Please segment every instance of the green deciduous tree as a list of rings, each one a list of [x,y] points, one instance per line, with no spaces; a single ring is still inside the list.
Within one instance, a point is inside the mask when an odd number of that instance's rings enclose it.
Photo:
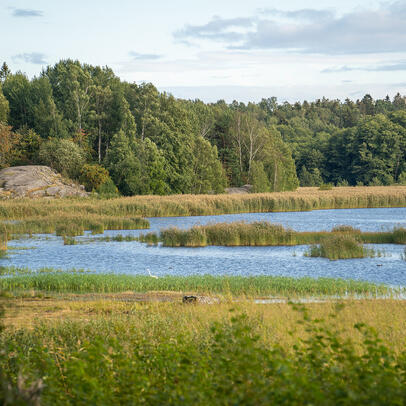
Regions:
[[[85,162],[85,157],[83,152],[77,144],[70,140],[66,139],[60,139],[52,138],[47,141],[42,143],[39,152],[39,159],[42,163],[51,167],[65,176],[75,179],[78,179],[80,175],[82,167]]]
[[[194,160],[191,192],[196,194],[209,193],[222,193],[227,184],[227,182],[224,171],[218,157],[217,148],[213,146],[206,140],[202,136],[198,136],[195,140],[193,148],[193,154]]]

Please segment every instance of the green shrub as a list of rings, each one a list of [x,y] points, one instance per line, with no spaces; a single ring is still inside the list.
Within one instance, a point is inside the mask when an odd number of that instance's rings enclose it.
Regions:
[[[47,141],[42,143],[39,152],[39,158],[42,163],[51,167],[65,176],[76,179],[80,177],[80,171],[85,161],[85,155],[81,148],[71,140],[52,138]]]
[[[85,186],[86,190],[90,192],[97,189],[106,182],[111,179],[107,170],[101,166],[97,164],[86,164],[81,168],[80,182]]]
[[[119,193],[118,189],[111,178],[108,178],[105,182],[100,185],[96,190],[100,197],[105,198],[112,198],[119,197]]]

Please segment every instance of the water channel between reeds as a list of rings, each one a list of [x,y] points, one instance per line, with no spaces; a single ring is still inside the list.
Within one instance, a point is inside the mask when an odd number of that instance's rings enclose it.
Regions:
[[[158,277],[166,275],[239,275],[243,276],[272,275],[299,277],[325,277],[364,280],[398,286],[406,286],[406,262],[402,257],[405,246],[388,244],[368,245],[381,253],[379,257],[332,261],[322,258],[311,258],[303,256],[309,246],[244,247],[167,248],[160,246],[149,246],[136,241],[110,242],[100,241],[74,245],[63,245],[63,239],[54,235],[36,235],[32,238],[23,238],[9,242],[10,249],[7,258],[0,259],[0,266],[28,267],[35,270],[44,267],[51,267],[61,269],[88,269],[98,272],[108,272],[130,274],[148,274],[148,270]],[[186,229],[196,225],[202,225],[223,222],[246,221],[244,222],[267,221],[298,231],[328,231],[339,225],[349,225],[364,231],[387,231],[397,227],[406,227],[406,208],[381,208],[377,209],[346,209],[303,212],[265,213],[251,213],[213,216],[150,218],[150,231],[157,231],[171,227]],[[105,236],[127,235],[138,236],[147,230],[104,231]],[[85,242],[89,236],[87,232],[85,236],[75,238],[79,242]]]

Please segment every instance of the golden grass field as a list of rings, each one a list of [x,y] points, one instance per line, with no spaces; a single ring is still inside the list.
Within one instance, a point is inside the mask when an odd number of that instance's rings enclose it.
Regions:
[[[27,291],[28,297],[0,298],[0,304],[6,309],[4,321],[7,329],[24,328],[32,329],[34,325],[45,323],[48,327],[62,323],[76,322],[85,323],[101,320],[119,320],[139,329],[152,339],[159,339],[161,333],[154,328],[165,329],[167,334],[184,331],[197,335],[208,329],[213,322],[228,320],[236,314],[246,314],[257,323],[258,331],[265,343],[281,343],[288,351],[298,339],[306,336],[305,327],[297,322],[303,317],[290,303],[255,304],[252,300],[236,299],[229,299],[219,304],[208,304],[186,305],[181,303],[181,294],[174,292],[152,292],[141,295],[128,292],[117,294],[51,294],[45,297],[30,297]],[[406,341],[406,307],[404,301],[387,299],[351,300],[341,301],[330,301],[318,303],[309,303],[305,305],[312,318],[323,319],[330,325],[344,331],[343,336],[356,341],[360,338],[359,333],[353,328],[354,324],[362,322],[376,329],[384,343],[397,352],[404,349]]]

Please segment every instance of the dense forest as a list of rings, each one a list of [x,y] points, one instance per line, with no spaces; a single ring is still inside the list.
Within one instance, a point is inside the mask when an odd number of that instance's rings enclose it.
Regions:
[[[109,67],[96,67],[71,60],[63,60],[30,80],[22,72],[12,73],[4,62],[0,72],[0,167],[33,164],[45,164],[84,184],[89,191],[94,190],[106,195],[122,194],[221,193],[228,186],[239,186],[250,183],[257,192],[292,190],[299,186],[316,186],[326,183],[341,185],[387,185],[397,183],[406,184],[406,98],[398,94],[393,98],[375,100],[368,94],[358,101],[321,99],[314,102],[279,103],[274,96],[257,103],[226,103],[222,100],[208,105],[199,100],[183,100],[166,93],[161,93],[150,83],[137,84],[121,81]]]

